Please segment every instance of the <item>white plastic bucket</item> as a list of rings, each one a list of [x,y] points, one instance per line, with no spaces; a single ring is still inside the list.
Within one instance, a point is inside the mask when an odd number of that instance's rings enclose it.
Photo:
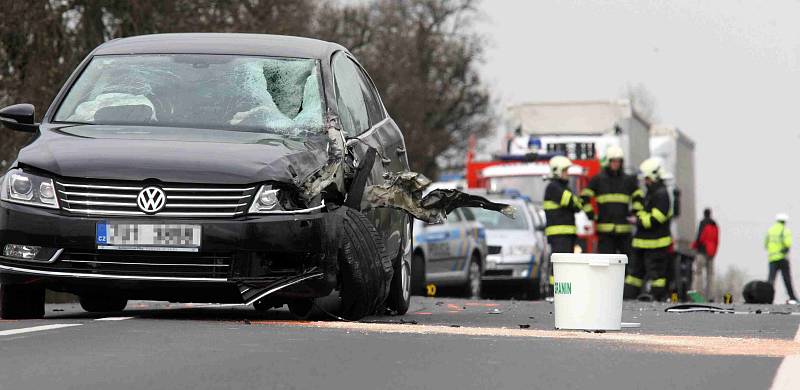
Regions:
[[[560,329],[593,330],[620,330],[622,309],[625,269],[628,260],[626,255],[555,253],[551,258],[554,271],[554,304],[555,328]]]

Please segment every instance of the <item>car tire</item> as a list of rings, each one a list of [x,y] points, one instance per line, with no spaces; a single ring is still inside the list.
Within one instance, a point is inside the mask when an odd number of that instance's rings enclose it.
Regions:
[[[467,279],[462,289],[464,297],[474,299],[480,299],[482,294],[482,268],[480,262],[480,257],[477,253],[473,253],[470,260],[467,273]]]
[[[427,291],[426,286],[427,282],[426,273],[426,265],[424,257],[422,254],[416,253],[412,256],[411,269],[411,291],[412,295],[423,296],[427,296]]]
[[[402,315],[406,314],[410,306],[411,294],[411,261],[406,259],[401,259],[397,268],[395,268],[391,286],[391,290],[387,302],[387,307],[394,315]]]
[[[350,320],[357,320],[374,313],[378,308],[382,307],[388,296],[393,275],[392,261],[386,253],[384,241],[380,234],[375,227],[363,213],[346,207],[343,214],[342,233],[342,244],[339,251],[340,283],[340,296],[341,300],[340,315],[344,318]]]
[[[8,285],[4,284],[0,286],[0,318],[7,319],[37,319],[44,317],[45,299],[45,290],[43,286],[29,285]]]
[[[127,305],[128,301],[125,297],[113,296],[86,295],[86,296],[79,296],[79,303],[84,310],[91,313],[104,312],[116,312],[123,311]]]
[[[412,257],[412,247],[413,247],[410,221],[407,226],[403,247],[397,259],[388,299],[386,303],[389,311],[395,315],[402,315],[406,314],[409,308],[411,299]]]

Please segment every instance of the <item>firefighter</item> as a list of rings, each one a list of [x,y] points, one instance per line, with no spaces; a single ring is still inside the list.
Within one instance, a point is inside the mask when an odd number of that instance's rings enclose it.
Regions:
[[[586,188],[580,193],[584,205],[583,209],[589,218],[597,221],[596,228],[598,236],[598,253],[613,254],[619,253],[630,256],[631,235],[634,228],[629,221],[632,208],[637,211],[642,210],[643,191],[639,189],[636,177],[625,173],[623,168],[624,152],[619,146],[614,145],[607,149],[604,159],[604,169],[591,180]],[[597,204],[597,213],[595,214],[591,201],[593,197]]]
[[[556,253],[573,253],[577,240],[577,229],[575,223],[575,213],[580,212],[582,208],[582,203],[579,197],[575,196],[568,187],[568,169],[573,163],[565,156],[554,156],[549,162],[551,173],[550,182],[545,190],[543,206],[546,214],[546,223],[545,234],[551,249],[551,254]],[[552,266],[550,264],[550,269],[548,297],[552,297],[554,280]]]
[[[624,295],[626,299],[635,299],[641,294],[649,294],[655,300],[665,300],[667,289],[667,272],[669,261],[669,250],[672,244],[670,224],[672,216],[670,197],[663,180],[664,172],[658,159],[651,158],[640,164],[640,170],[646,185],[646,191],[643,201],[643,209],[636,212],[637,229],[632,242],[632,262],[629,273],[626,277]]]
[[[786,304],[798,304],[792,284],[792,280],[788,257],[788,253],[792,245],[792,233],[790,229],[785,226],[788,219],[786,214],[781,213],[776,216],[776,221],[770,228],[765,239],[765,247],[768,253],[769,269],[768,279],[769,283],[774,285],[774,281],[777,275],[777,271],[781,271],[782,276],[789,299]]]

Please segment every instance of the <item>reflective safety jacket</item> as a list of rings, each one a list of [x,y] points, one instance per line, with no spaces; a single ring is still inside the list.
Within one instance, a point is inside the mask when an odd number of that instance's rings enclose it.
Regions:
[[[767,249],[769,262],[772,262],[786,259],[786,256],[792,244],[792,233],[790,229],[785,227],[785,223],[777,222],[769,228],[765,241],[765,248]]]
[[[646,249],[659,249],[669,247],[672,243],[670,223],[672,216],[670,198],[666,187],[663,182],[659,180],[647,187],[647,192],[643,200],[643,209],[636,212],[637,220],[637,229],[632,244],[633,248]]]
[[[574,214],[581,211],[582,207],[582,201],[569,190],[567,181],[559,179],[552,179],[545,190],[543,206],[546,216],[546,223],[545,234],[549,236],[570,234],[573,235],[577,234]]]
[[[626,220],[631,214],[631,209],[638,211],[643,209],[643,191],[638,188],[637,178],[620,171],[615,172],[608,169],[604,170],[592,178],[587,187],[582,190],[581,194],[584,210],[589,218],[597,220],[597,233],[602,234],[630,234],[633,230],[633,226]],[[597,214],[595,215],[591,201],[593,197],[597,203]]]

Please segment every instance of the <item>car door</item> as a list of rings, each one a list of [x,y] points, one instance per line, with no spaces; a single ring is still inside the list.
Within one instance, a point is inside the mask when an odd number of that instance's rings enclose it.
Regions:
[[[535,246],[536,250],[534,255],[537,262],[538,262],[535,274],[537,275],[540,282],[542,291],[546,286],[548,282],[547,277],[542,277],[545,273],[550,271],[547,268],[547,261],[549,254],[549,249],[544,232],[546,225],[544,217],[544,213],[542,209],[535,205],[529,204],[529,209],[533,224],[533,233],[536,239]]]
[[[356,167],[360,164],[370,147],[375,149],[377,153],[371,172],[367,180],[367,186],[385,182],[384,172],[399,172],[408,170],[408,164],[403,136],[395,122],[388,115],[373,83],[364,70],[350,54],[340,50],[332,56],[331,63],[340,122],[349,147],[354,153]],[[410,218],[400,210],[386,208],[372,209],[367,215],[383,234],[386,241],[387,252],[393,257],[399,254],[402,243],[409,231]],[[362,207],[366,198],[362,197]]]
[[[458,210],[455,210],[447,215],[447,220],[441,224],[425,224],[423,230],[417,237],[425,242],[427,249],[426,273],[429,279],[433,281],[441,281],[443,277],[447,277],[447,273],[455,271],[456,264],[463,258],[461,245],[464,241],[462,231],[463,219]]]

